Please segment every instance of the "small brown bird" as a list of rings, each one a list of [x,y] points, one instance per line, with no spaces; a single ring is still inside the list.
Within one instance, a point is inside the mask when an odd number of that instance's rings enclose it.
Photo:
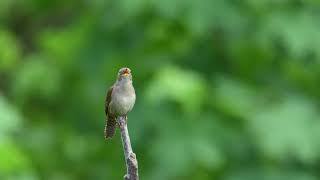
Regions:
[[[107,93],[107,95],[105,103],[105,112],[107,117],[105,129],[105,138],[112,138],[115,132],[115,130],[117,123],[116,119],[120,116],[127,116],[128,112],[130,112],[134,106],[136,97],[134,88],[132,82],[132,76],[131,71],[129,68],[125,67],[120,69],[118,73],[118,77],[114,85],[110,87]]]

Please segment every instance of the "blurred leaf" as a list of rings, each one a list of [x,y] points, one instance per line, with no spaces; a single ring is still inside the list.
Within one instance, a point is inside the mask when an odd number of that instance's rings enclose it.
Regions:
[[[30,56],[28,60],[24,64],[15,75],[15,80],[13,84],[13,90],[15,97],[19,100],[23,100],[29,96],[33,96],[39,98],[49,99],[53,99],[57,94],[60,88],[61,81],[58,69],[51,63],[47,61],[45,57],[39,56]]]
[[[179,103],[183,108],[187,112],[197,112],[201,106],[204,100],[206,89],[205,83],[201,77],[197,74],[193,72],[188,70],[184,70],[174,67],[169,66],[160,70],[156,75],[154,79],[149,86],[146,92],[146,96],[148,99],[148,101],[154,104],[162,100],[166,99],[175,101]]]
[[[13,174],[20,172],[23,170],[26,170],[31,167],[29,166],[31,165],[26,155],[16,146],[9,140],[8,139],[6,140],[2,140],[0,143],[0,157],[1,161],[0,166],[0,178],[2,173],[4,176],[5,174],[7,175],[12,173]]]
[[[3,137],[8,135],[8,133],[13,131],[17,131],[20,126],[22,118],[21,116],[15,107],[9,104],[4,97],[0,95],[0,142]]]
[[[264,169],[249,168],[251,169],[237,171],[232,173],[226,178],[224,179],[229,180],[255,180],[259,179],[266,180],[317,180],[316,176],[300,170],[296,171],[284,170],[270,169],[262,170]]]
[[[9,32],[5,30],[1,29],[0,30],[0,72],[3,71],[7,71],[11,69],[16,66],[21,54],[20,45],[13,35]]]
[[[221,167],[221,166],[224,162],[224,156],[218,148],[209,141],[207,141],[203,138],[201,139],[191,139],[193,143],[191,147],[192,149],[192,153],[194,157],[194,161],[197,162],[198,160],[199,164],[200,164],[209,169],[217,169]]]
[[[291,95],[280,104],[275,104],[270,107],[267,107],[262,111],[251,117],[250,126],[253,133],[256,138],[256,142],[263,154],[276,160],[287,160],[294,157],[304,163],[315,163],[319,157],[320,144],[318,143],[320,124],[318,120],[320,115],[313,103],[305,99]]]
[[[318,48],[316,48],[320,46],[319,41],[320,43],[320,33],[318,30],[319,26],[316,22],[316,16],[313,15],[312,12],[305,11],[300,13],[287,13],[289,14],[283,13],[280,14],[276,13],[272,14],[268,17],[266,25],[263,27],[262,32],[264,32],[264,38],[278,38],[284,42],[290,53],[294,57],[305,57],[309,55],[307,54],[313,53],[317,54],[317,57],[320,57],[320,52]]]
[[[39,45],[43,50],[46,54],[50,55],[51,60],[63,65],[67,64],[68,65],[72,65],[71,62],[77,60],[74,58],[77,58],[79,53],[83,50],[82,48],[86,45],[88,37],[88,32],[89,34],[92,24],[91,20],[88,16],[88,18],[84,18],[80,21],[68,26],[61,31],[49,28],[43,31],[39,37],[38,42]]]
[[[229,79],[225,77],[221,77],[216,79],[215,83],[214,93],[210,101],[220,109],[224,111],[229,114],[243,118],[247,118],[249,116],[253,114],[260,108],[259,105],[262,99],[260,99],[259,95],[256,90],[248,85]]]

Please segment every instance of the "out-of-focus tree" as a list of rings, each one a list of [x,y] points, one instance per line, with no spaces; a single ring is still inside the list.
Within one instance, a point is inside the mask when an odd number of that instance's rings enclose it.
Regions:
[[[216,0],[184,1],[169,1],[119,0],[115,1],[87,0],[78,1],[0,0],[0,179],[28,180],[39,179],[58,180],[71,179],[121,179],[125,170],[119,134],[111,141],[107,142],[103,139],[104,115],[104,100],[107,88],[114,82],[118,69],[123,66],[132,68],[137,96],[136,106],[129,116],[129,122],[132,144],[139,161],[139,172],[142,179],[214,179],[237,180],[264,179],[269,180],[282,179],[312,180],[319,179],[320,129],[319,112],[320,88],[320,46],[319,1],[313,0],[270,0],[220,1]]]

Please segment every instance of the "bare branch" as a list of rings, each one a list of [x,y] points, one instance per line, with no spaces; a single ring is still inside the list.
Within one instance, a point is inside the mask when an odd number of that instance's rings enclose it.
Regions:
[[[125,157],[127,169],[127,172],[125,176],[124,177],[125,180],[139,180],[138,171],[138,163],[135,155],[132,150],[130,139],[127,126],[126,118],[125,116],[121,116],[117,119],[120,126],[120,128],[122,143]]]

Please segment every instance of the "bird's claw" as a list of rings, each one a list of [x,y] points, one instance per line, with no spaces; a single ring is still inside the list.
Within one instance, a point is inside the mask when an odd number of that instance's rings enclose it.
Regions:
[[[120,128],[124,127],[127,123],[127,116],[124,116],[124,118],[120,117],[118,121],[117,122],[118,127]]]
[[[125,123],[122,121],[118,122],[119,129],[120,128],[124,127]]]

